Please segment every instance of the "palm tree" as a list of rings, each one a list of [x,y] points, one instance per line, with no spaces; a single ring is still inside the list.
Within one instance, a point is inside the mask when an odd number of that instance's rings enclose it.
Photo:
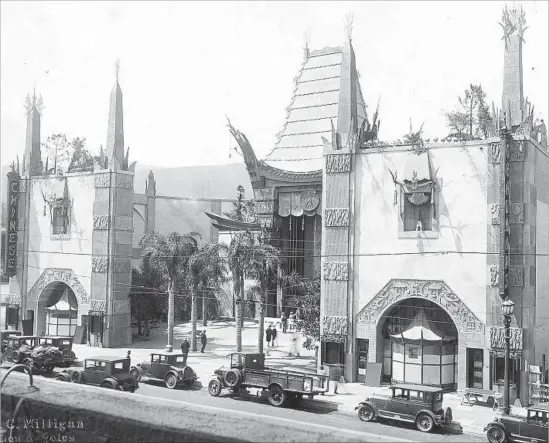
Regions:
[[[196,337],[197,315],[197,291],[202,295],[203,307],[203,325],[206,325],[207,302],[210,289],[217,288],[227,280],[227,270],[225,257],[227,249],[226,245],[218,243],[206,243],[197,251],[191,256],[188,262],[187,277],[187,282],[192,291],[191,298],[191,351],[197,351]]]
[[[166,346],[166,351],[170,353],[173,349],[173,338],[175,301],[174,296],[176,280],[182,275],[186,275],[188,260],[198,249],[198,242],[199,234],[194,232],[190,233],[182,234],[175,232],[168,234],[153,231],[145,235],[142,239],[140,243],[144,251],[144,256],[148,256],[150,265],[162,273],[167,280],[168,302],[168,342]]]

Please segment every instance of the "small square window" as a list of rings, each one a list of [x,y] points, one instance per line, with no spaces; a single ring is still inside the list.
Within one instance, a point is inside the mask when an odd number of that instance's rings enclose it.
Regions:
[[[67,234],[69,225],[69,218],[68,214],[69,208],[64,205],[60,205],[52,207],[52,227],[53,231],[52,231],[54,235]]]
[[[402,197],[403,199],[403,227],[405,232],[414,231],[432,231],[433,206],[431,200],[431,192],[419,192],[417,193],[403,193]]]

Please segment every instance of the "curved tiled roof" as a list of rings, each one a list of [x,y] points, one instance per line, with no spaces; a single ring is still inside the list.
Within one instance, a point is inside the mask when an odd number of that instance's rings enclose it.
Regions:
[[[263,162],[276,169],[292,172],[309,172],[321,170],[323,149],[322,136],[331,141],[332,122],[336,128],[338,117],[343,51],[343,47],[328,47],[321,50],[313,51],[308,56],[295,80],[295,86],[283,128],[278,135],[278,139],[273,150],[267,155]],[[366,114],[362,93],[358,83],[357,92],[357,112],[360,126]]]

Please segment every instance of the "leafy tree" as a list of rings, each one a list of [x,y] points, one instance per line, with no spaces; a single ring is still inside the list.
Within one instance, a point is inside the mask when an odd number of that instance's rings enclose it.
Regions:
[[[187,279],[188,284],[191,289],[191,346],[193,351],[197,350],[196,342],[197,310],[197,291],[202,295],[202,305],[203,325],[206,326],[207,307],[207,303],[211,289],[218,288],[227,280],[227,270],[226,261],[224,255],[227,250],[226,245],[217,243],[206,243],[190,257],[188,262]]]
[[[282,284],[287,287],[292,287],[292,295],[287,296],[285,302],[286,305],[300,310],[301,318],[303,322],[302,331],[306,338],[302,346],[309,350],[313,349],[320,340],[320,293],[321,285],[320,276],[318,273],[313,280],[307,279],[295,273],[291,275],[285,276],[282,280]]]
[[[165,292],[159,292],[163,285],[162,276],[158,271],[150,266],[149,257],[144,256],[139,270],[135,268],[132,269],[132,284],[130,292],[131,308],[132,317],[138,330],[138,335],[143,335],[148,336],[150,330],[158,325],[167,306],[167,301],[165,296]]]
[[[66,170],[72,155],[71,145],[68,141],[66,135],[61,133],[56,133],[47,138],[46,142],[42,143],[43,150],[46,155],[47,161],[50,167],[53,161],[53,172],[57,172],[58,168],[62,168]]]
[[[461,139],[471,140],[477,138],[487,138],[487,129],[491,119],[489,109],[486,103],[486,95],[481,85],[476,85],[470,84],[469,88],[465,91],[463,97],[458,97],[458,109],[454,111],[445,113],[447,124],[451,131],[450,136],[455,136]]]
[[[72,153],[71,159],[68,170],[69,172],[74,171],[94,171],[94,160],[98,160],[98,156],[94,156],[85,148],[86,138],[84,137],[76,137],[71,141],[70,146]]]
[[[175,308],[174,291],[177,279],[182,275],[186,275],[188,263],[190,258],[198,249],[198,242],[199,234],[194,232],[185,234],[180,234],[176,232],[165,234],[154,231],[147,234],[142,238],[141,243],[144,251],[144,255],[149,256],[149,262],[151,267],[159,271],[167,282],[168,302],[168,343],[165,350],[171,352],[173,347],[174,312]]]
[[[251,223],[256,222],[255,205],[254,200],[245,200],[245,188],[240,184],[237,188],[237,201],[233,203],[233,207],[230,212],[229,212],[223,214],[234,220],[242,222],[247,222]]]

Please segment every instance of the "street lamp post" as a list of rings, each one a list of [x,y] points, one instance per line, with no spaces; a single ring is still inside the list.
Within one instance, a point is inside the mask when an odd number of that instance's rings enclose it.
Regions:
[[[504,414],[509,415],[510,411],[510,392],[509,371],[510,349],[510,342],[511,334],[510,336],[511,317],[513,313],[514,309],[514,304],[508,297],[502,304],[502,309],[504,317],[505,335],[505,355],[504,378],[504,406],[503,410]]]

